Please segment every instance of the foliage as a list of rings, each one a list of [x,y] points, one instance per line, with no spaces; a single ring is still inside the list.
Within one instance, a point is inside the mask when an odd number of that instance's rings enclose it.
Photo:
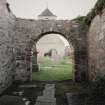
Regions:
[[[87,16],[79,16],[76,18],[72,20],[77,21],[81,23],[82,22],[83,22],[86,17]]]
[[[52,59],[49,58],[51,57],[45,57],[40,63],[41,66],[45,67],[46,66],[53,65],[53,63]]]
[[[88,14],[84,20],[84,22],[85,24],[90,25],[91,22],[94,17],[96,16],[95,9],[92,9]]]
[[[94,17],[99,14],[99,16],[102,12],[102,11],[105,7],[105,0],[98,0],[97,3],[96,3],[94,8],[89,12],[84,21],[85,24],[90,25],[91,22]]]
[[[60,62],[61,65],[67,65],[70,64],[68,65],[72,64],[72,59],[64,58],[62,58]]]
[[[101,15],[102,11],[105,7],[105,0],[98,0],[93,9],[91,9],[91,11],[86,15],[88,16],[79,16],[76,18],[72,20],[75,20],[79,22],[83,25],[88,25],[89,26],[91,22],[96,15]]]
[[[105,0],[98,0],[95,6],[96,13],[98,13],[102,11],[105,7]]]

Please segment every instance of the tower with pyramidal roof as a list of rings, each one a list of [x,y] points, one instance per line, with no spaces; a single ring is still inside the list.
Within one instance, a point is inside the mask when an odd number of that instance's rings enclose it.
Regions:
[[[56,20],[57,18],[57,16],[52,13],[47,7],[39,16],[38,14],[38,19],[41,20]]]

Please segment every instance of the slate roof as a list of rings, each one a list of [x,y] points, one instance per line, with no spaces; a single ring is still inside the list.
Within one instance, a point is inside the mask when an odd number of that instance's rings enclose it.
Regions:
[[[56,17],[47,7],[39,16],[55,16]]]

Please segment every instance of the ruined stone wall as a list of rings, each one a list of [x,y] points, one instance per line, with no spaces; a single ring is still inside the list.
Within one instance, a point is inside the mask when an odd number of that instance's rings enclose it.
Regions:
[[[11,12],[7,3],[6,4],[6,0],[0,0],[0,93],[12,83],[13,79],[15,64],[14,60],[13,47],[14,47],[13,44],[13,37],[15,33],[15,29],[14,31],[15,25],[15,17]]]
[[[68,31],[70,27],[71,26],[70,21],[63,21],[49,20],[51,21],[47,20],[37,20],[25,19],[17,18],[16,21],[16,28],[15,45],[15,50],[17,55],[16,58],[17,65],[16,68],[15,80],[21,80],[25,81],[30,79],[28,78],[31,78],[32,73],[32,69],[31,64],[32,66],[31,57],[32,56],[31,52],[34,46],[38,40],[38,39],[44,35],[41,34],[49,32],[57,32],[67,35]],[[68,29],[66,29],[66,32],[64,28],[65,25],[68,25]],[[34,49],[34,52],[36,52],[35,50],[37,49]]]
[[[89,74],[90,80],[96,80],[94,79],[98,76],[101,76],[105,75],[105,11],[104,9],[101,15],[94,16],[96,17],[92,20],[92,21],[90,26],[88,35],[89,51]]]
[[[33,66],[32,68],[33,63],[31,58],[33,57],[32,53],[31,53],[33,49],[33,46],[36,45],[37,41],[42,37],[47,34],[55,34],[55,33],[59,34],[63,36],[67,39],[69,43],[71,43],[75,51],[74,50],[75,58],[74,56],[75,64],[75,71],[74,73],[76,82],[77,81],[82,81],[87,80],[87,53],[86,32],[85,27],[81,28],[80,29],[80,25],[77,21],[63,20],[37,20],[25,19],[17,18],[16,21],[16,29],[15,42],[16,60],[17,64],[16,69],[15,80],[21,80],[25,81],[31,79],[32,71]],[[34,49],[35,54],[36,53],[36,49]],[[34,58],[37,58],[37,54],[36,57]],[[36,65],[35,63],[34,65]]]

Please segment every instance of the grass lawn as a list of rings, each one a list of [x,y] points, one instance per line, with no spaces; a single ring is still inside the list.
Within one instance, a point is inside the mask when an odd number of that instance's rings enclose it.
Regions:
[[[33,72],[32,76],[32,80],[47,81],[51,81],[58,80],[59,81],[64,80],[73,79],[73,65],[70,60],[66,59],[61,59],[60,63],[55,65],[51,60],[50,58],[45,58],[43,62],[41,62],[40,67],[40,71],[38,72]]]

